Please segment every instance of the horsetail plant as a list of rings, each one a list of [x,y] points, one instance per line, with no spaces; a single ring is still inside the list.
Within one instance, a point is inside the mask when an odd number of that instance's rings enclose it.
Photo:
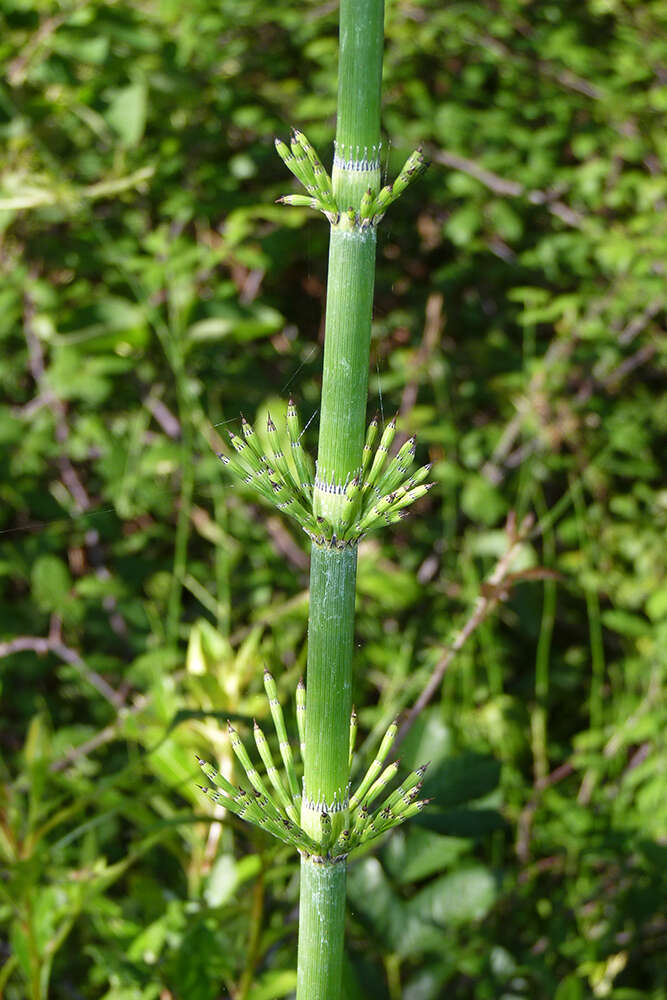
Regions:
[[[427,166],[420,149],[411,154],[393,184],[380,187],[380,112],[384,0],[341,0],[338,108],[331,176],[302,131],[294,130],[289,144],[276,138],[276,151],[306,193],[283,195],[280,203],[319,210],[330,223],[330,238],[318,458],[314,464],[302,446],[303,430],[293,398],[287,402],[284,440],[290,443],[285,452],[273,417],[268,416],[264,447],[256,430],[242,417],[240,435],[230,432],[231,453],[219,455],[231,473],[299,524],[311,541],[310,595],[306,686],[301,680],[295,694],[301,763],[297,770],[273,676],[265,671],[265,686],[283,768],[278,770],[263,730],[255,723],[253,735],[267,778],[260,775],[237,732],[230,726],[231,745],[245,776],[236,786],[200,759],[204,774],[217,789],[202,788],[209,798],[301,852],[301,873],[297,1000],[340,1000],[345,904],[346,866],[348,855],[418,813],[427,803],[419,798],[425,765],[387,794],[398,773],[398,761],[386,764],[398,726],[391,724],[370,766],[352,795],[349,781],[358,719],[350,706],[357,551],[361,538],[405,517],[410,506],[430,490],[428,464],[411,472],[417,445],[412,437],[390,458],[396,427],[395,417],[382,430],[376,416],[365,429],[377,228],[387,209]]]
[[[395,722],[386,733],[377,755],[352,797],[346,799],[346,826],[337,834],[334,829],[334,815],[342,811],[340,802],[330,806],[322,800],[317,807],[318,828],[311,835],[306,832],[301,821],[302,795],[290,744],[287,740],[284,716],[276,695],[275,679],[265,670],[264,679],[273,722],[284,766],[283,772],[276,768],[269,744],[259,725],[254,721],[254,739],[272,791],[257,769],[234,727],[229,722],[228,727],[232,749],[240,764],[244,776],[236,786],[198,755],[197,760],[205,776],[214,787],[198,786],[210,800],[227,808],[234,814],[255,824],[301,852],[316,864],[323,865],[345,860],[351,851],[379,834],[403,822],[409,805],[415,805],[409,816],[421,810],[426,803],[416,799],[427,764],[409,774],[399,786],[371,813],[369,807],[397,774],[400,762],[395,761],[382,770],[382,763],[389,752],[397,731]],[[303,751],[299,771],[303,775]],[[349,733],[355,728],[351,720]],[[300,680],[300,687],[305,693],[305,687]]]

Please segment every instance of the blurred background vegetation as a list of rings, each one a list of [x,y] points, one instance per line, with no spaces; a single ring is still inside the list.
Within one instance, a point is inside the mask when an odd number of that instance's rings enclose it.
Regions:
[[[120,1000],[264,1000],[291,995],[295,980],[297,865],[293,855],[249,827],[211,813],[196,787],[195,751],[232,767],[221,719],[263,717],[261,665],[270,664],[287,699],[305,665],[308,540],[226,480],[217,457],[226,428],[294,393],[316,441],[327,231],[318,218],[273,203],[292,188],[272,143],[296,124],[326,153],[334,136],[337,4],[280,0],[113,0],[1,0],[0,324],[2,802],[0,812],[1,997]],[[521,582],[467,644],[400,750],[406,768],[429,759],[437,808],[350,867],[345,1000],[664,998],[667,783],[665,768],[667,633],[664,339],[666,227],[667,10],[661,0],[443,3],[437,0],[389,0],[383,113],[389,177],[420,142],[434,165],[391,211],[380,228],[370,407],[400,413],[399,430],[419,432],[418,460],[433,461],[438,486],[402,526],[362,545],[355,694],[366,750],[389,719],[414,703],[504,545],[507,512],[535,513],[539,529],[523,550],[524,565],[550,567],[552,578]]]

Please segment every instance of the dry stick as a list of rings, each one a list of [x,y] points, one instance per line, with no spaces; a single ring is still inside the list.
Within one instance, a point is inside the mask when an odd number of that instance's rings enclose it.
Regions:
[[[596,385],[602,390],[613,391],[617,390],[619,381],[637,368],[646,363],[656,354],[657,346],[652,343],[645,345],[602,378],[596,380],[591,378],[584,383],[577,394],[571,401],[575,412],[585,404],[590,398]],[[539,450],[542,445],[539,437],[534,437],[506,455],[504,463],[506,469],[513,469],[518,467],[532,454]],[[488,477],[496,484],[502,480],[504,473],[496,467],[486,465],[487,473],[491,468],[492,472]],[[523,421],[522,416],[514,426],[515,438],[520,431]]]
[[[571,761],[566,761],[549,774],[536,780],[533,791],[533,795],[531,799],[521,812],[517,826],[517,833],[516,850],[517,856],[521,862],[526,863],[529,857],[530,839],[533,818],[542,792],[547,788],[559,782],[574,773],[574,766]]]
[[[407,735],[413,724],[437,691],[452,660],[463,647],[469,638],[501,601],[506,600],[511,589],[507,579],[510,567],[518,546],[523,542],[529,525],[525,521],[516,533],[513,516],[509,515],[507,527],[509,542],[508,549],[498,561],[477,598],[472,613],[451,644],[447,648],[433,670],[429,680],[403,722],[393,747],[394,753]]]
[[[518,182],[509,180],[494,173],[474,161],[452,151],[435,149],[428,152],[434,161],[467,174],[473,177],[496,194],[506,197],[525,197],[531,204],[545,205],[548,211],[571,227],[581,229],[587,221],[586,217],[560,200],[555,192],[528,189]]]
[[[79,654],[63,642],[60,633],[60,622],[56,615],[51,618],[52,628],[51,634],[47,637],[22,636],[0,643],[0,658],[24,651],[32,651],[40,655],[44,655],[50,652],[66,663],[73,666],[79,670],[83,678],[117,709],[123,706],[125,699],[124,695],[114,690],[104,678],[95,671],[89,668]]]
[[[638,334],[642,332],[651,320],[664,308],[665,300],[662,298],[654,301],[647,306],[644,311],[628,323],[618,336],[618,343],[624,346],[631,342]]]
[[[122,706],[123,710],[114,721],[100,730],[87,740],[68,750],[64,756],[54,761],[50,765],[49,770],[54,773],[58,773],[81,758],[87,756],[100,747],[115,739],[123,727],[127,719],[137,715],[150,706],[153,701],[152,695],[141,695],[135,697],[132,704]],[[186,675],[186,670],[176,671],[173,677],[174,683],[179,684]]]
[[[59,773],[78,760],[87,756],[117,737],[127,719],[142,712],[150,703],[152,699],[146,695],[140,695],[135,700],[133,704],[125,707],[123,713],[107,726],[100,730],[92,737],[80,744],[68,750],[65,756],[52,762],[48,769],[53,773]]]
[[[180,421],[169,409],[164,402],[157,394],[160,387],[155,386],[143,397],[143,404],[168,437],[174,440],[180,439],[182,432]]]
[[[602,100],[605,94],[598,86],[568,69],[548,60],[539,58],[534,61],[529,57],[517,52],[495,37],[488,34],[483,34],[469,40],[479,43],[492,52],[502,57],[505,62],[512,62],[519,65],[523,65],[530,70],[536,69],[544,75],[551,78],[566,89],[576,92],[593,100]],[[515,29],[526,37],[533,38],[530,24],[519,17],[514,23]]]
[[[544,356],[539,369],[533,375],[524,394],[517,403],[517,412],[507,424],[491,457],[482,468],[483,475],[496,485],[503,480],[506,468],[514,468],[541,446],[538,438],[534,438],[514,450],[515,442],[521,431],[527,413],[531,408],[531,400],[544,389],[548,373],[559,364],[565,364],[574,350],[578,339],[575,332],[570,339],[558,338],[551,343]],[[609,391],[616,389],[619,381],[653,357],[658,347],[651,341],[611,370],[608,366],[596,377],[589,377],[581,386],[572,400],[573,407],[581,407],[589,400],[596,386]],[[642,332],[665,305],[665,299],[656,299],[622,329],[617,338],[620,345],[626,346]],[[602,301],[593,312],[598,314],[605,305]]]
[[[472,160],[448,150],[436,150],[431,155],[435,161],[473,177],[496,194],[505,197],[523,197],[533,204],[543,204],[554,215],[573,228],[582,228],[586,221],[585,217],[571,208],[559,199],[560,191],[554,192],[527,189],[520,183],[500,176]],[[540,446],[536,439],[509,454],[525,420],[523,408],[511,420],[505,430],[491,460],[484,465],[483,473],[496,485],[504,476],[497,463],[500,458],[506,458],[506,466],[513,469]],[[665,304],[663,300],[650,303],[642,314],[630,323],[619,336],[619,343],[626,344],[643,329]],[[654,351],[647,347],[639,352],[616,370],[620,378],[653,356]],[[557,341],[551,347],[544,358],[547,367],[559,360],[563,351],[570,354],[574,344]],[[590,381],[581,388],[587,400],[592,392],[594,382]],[[612,372],[601,381],[607,388],[613,383]],[[539,380],[543,375],[544,369],[534,377]],[[587,96],[596,97],[600,95],[590,92]],[[576,398],[577,403],[585,400]],[[573,86],[573,79],[567,84]]]
[[[546,352],[541,366],[531,378],[525,394],[517,404],[517,412],[507,424],[497,444],[491,457],[484,465],[481,473],[495,485],[502,481],[504,474],[499,464],[506,461],[522,428],[526,414],[531,405],[530,401],[537,392],[542,389],[546,378],[547,371],[559,363],[564,363],[570,356],[574,348],[574,339],[567,340],[558,338],[552,342]]]
[[[309,566],[309,560],[307,555],[296,541],[285,526],[280,518],[268,516],[265,521],[267,532],[271,538],[279,555],[284,556],[292,566],[303,572],[307,571]]]
[[[605,373],[602,377],[591,377],[585,381],[572,401],[577,405],[582,405],[589,400],[597,384],[599,388],[612,391],[618,388],[618,384],[621,380],[643,364],[647,362],[656,354],[658,347],[657,343],[650,342],[644,345],[614,368]]]
[[[64,404],[57,398],[48,385],[44,386],[46,371],[42,346],[34,327],[35,302],[27,290],[24,294],[24,333],[28,350],[29,368],[40,396],[51,411],[55,421],[56,440],[63,449],[70,432]],[[66,453],[62,450],[56,459],[62,480],[73,500],[78,514],[84,514],[93,510],[93,504],[73,464]],[[98,579],[109,580],[111,575],[103,560],[100,544],[99,532],[92,527],[85,531],[85,544]],[[103,606],[108,613],[112,630],[116,635],[125,640],[128,632],[126,623],[117,608],[116,597],[109,595],[103,600]]]
[[[410,364],[412,374],[403,392],[399,409],[401,416],[411,413],[417,401],[420,371],[426,370],[427,362],[441,339],[444,323],[443,313],[444,297],[440,292],[431,292],[428,297],[425,310],[425,323],[421,342]]]
[[[76,8],[72,8],[72,10],[56,14],[46,18],[39,26],[33,35],[23,46],[19,55],[8,64],[7,71],[7,81],[11,87],[18,87],[24,84],[32,58],[39,49],[64,22],[67,18]]]
[[[613,757],[621,748],[629,730],[636,724],[637,720],[650,711],[655,703],[660,700],[662,692],[657,670],[653,671],[646,695],[633,713],[622,722],[615,730],[603,749],[603,755],[606,760]],[[595,785],[595,773],[589,768],[585,771],[577,797],[577,804],[588,805]],[[629,770],[640,762],[642,750],[641,746],[638,752],[633,755],[625,770]]]

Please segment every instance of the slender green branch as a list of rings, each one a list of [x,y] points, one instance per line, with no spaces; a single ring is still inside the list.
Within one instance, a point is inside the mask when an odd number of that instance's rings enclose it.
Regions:
[[[245,966],[240,981],[237,995],[239,1000],[246,1000],[251,989],[253,977],[257,961],[261,937],[264,901],[264,871],[261,871],[254,883],[251,908],[249,937],[246,952]]]
[[[194,467],[192,456],[194,443],[192,431],[187,413],[182,411],[179,403],[179,413],[181,417],[182,435],[181,451],[182,461],[181,473],[182,477],[174,550],[174,565],[167,612],[166,635],[169,640],[176,641],[181,607],[182,583],[187,564],[187,549],[190,531],[190,519],[194,489]]]
[[[544,780],[549,772],[548,745],[548,715],[549,675],[551,644],[555,619],[557,595],[557,587],[555,579],[546,579],[544,583],[543,602],[535,666],[535,703],[531,716],[531,726],[535,776],[537,780]],[[548,527],[543,534],[543,543],[546,565],[554,566],[556,555],[555,532]],[[547,516],[548,509],[542,489],[538,488],[535,493],[537,510],[540,518]]]

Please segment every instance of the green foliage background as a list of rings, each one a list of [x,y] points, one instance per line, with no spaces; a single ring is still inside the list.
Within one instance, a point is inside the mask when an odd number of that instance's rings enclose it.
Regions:
[[[216,457],[227,423],[295,393],[315,444],[327,232],[309,213],[273,204],[291,186],[271,141],[296,124],[325,152],[333,139],[337,49],[335,4],[249,0],[55,3],[3,0],[0,203],[1,556],[0,663],[3,696],[0,917],[3,933],[0,996],[19,998],[262,1000],[290,995],[295,983],[297,859],[249,827],[211,815],[196,788],[195,750],[232,767],[221,719],[264,717],[260,666],[270,664],[287,699],[305,665],[307,540],[227,482]],[[503,547],[507,511],[535,512],[542,530],[522,552],[523,565],[548,565],[558,577],[516,585],[497,617],[466,646],[401,750],[406,768],[431,759],[433,811],[351,866],[345,998],[664,999],[667,779],[665,768],[667,637],[664,339],[666,227],[666,10],[660,0],[465,4],[393,0],[388,3],[384,119],[389,176],[420,141],[434,166],[386,217],[380,232],[370,403],[401,412],[401,431],[418,431],[421,461],[432,460],[438,487],[401,528],[363,545],[359,579],[356,689],[365,752],[394,715],[413,703]]]

